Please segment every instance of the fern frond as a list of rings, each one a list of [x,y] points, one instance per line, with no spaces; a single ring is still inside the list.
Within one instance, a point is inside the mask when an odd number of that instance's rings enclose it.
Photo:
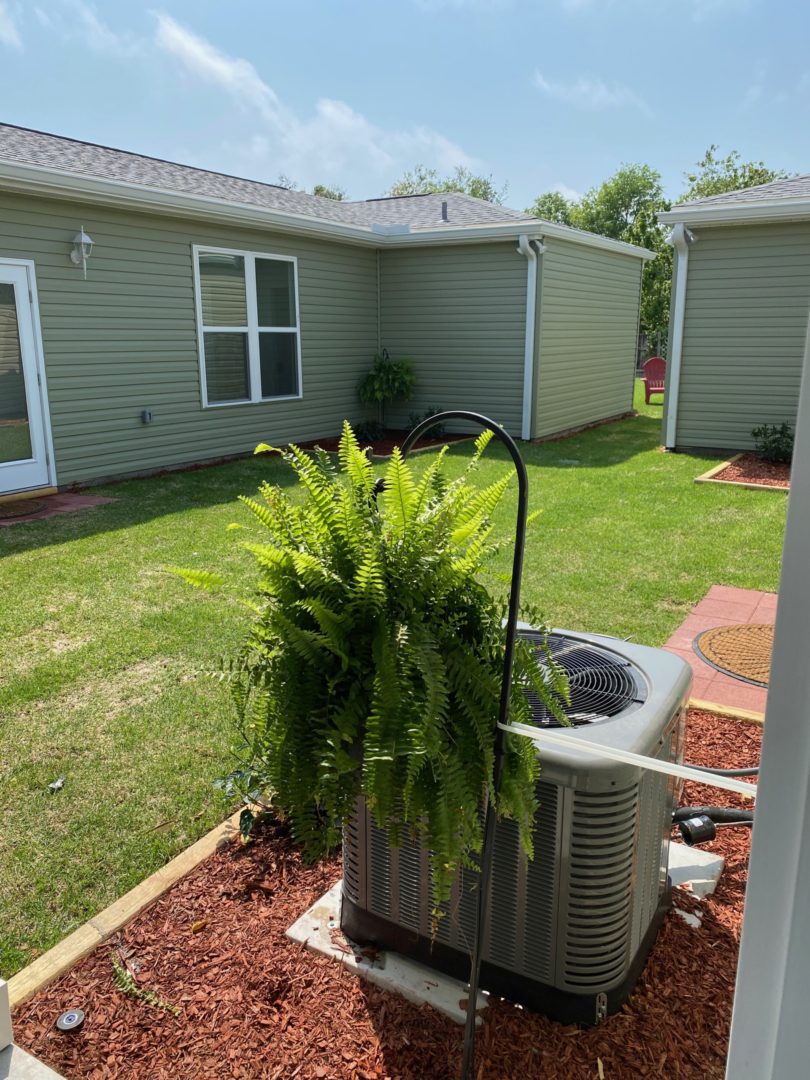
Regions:
[[[213,590],[225,585],[225,580],[221,575],[204,570],[167,566],[164,571],[179,577],[192,586],[206,590]]]

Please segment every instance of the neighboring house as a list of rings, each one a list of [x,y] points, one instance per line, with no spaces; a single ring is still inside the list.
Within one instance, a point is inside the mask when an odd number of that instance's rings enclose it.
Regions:
[[[361,419],[356,386],[379,348],[413,359],[418,384],[414,399],[391,416],[396,423],[433,405],[482,411],[522,438],[540,437],[626,413],[631,407],[641,271],[649,252],[458,194],[341,202],[15,127],[0,125],[0,494],[124,475],[248,452],[261,440],[276,444],[334,435],[344,418]],[[83,230],[94,243],[87,260],[73,239]]]
[[[795,423],[810,300],[810,174],[678,205],[658,219],[673,226],[674,263],[667,386],[664,416],[664,445],[670,449],[707,448],[738,450],[753,447],[752,429],[761,424]]]

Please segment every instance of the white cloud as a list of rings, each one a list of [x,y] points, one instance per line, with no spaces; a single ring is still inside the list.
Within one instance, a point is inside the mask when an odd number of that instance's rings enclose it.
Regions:
[[[40,7],[34,7],[34,14],[40,25],[64,38],[72,40],[80,40],[95,52],[111,57],[134,56],[142,51],[143,43],[130,33],[116,31],[101,20],[93,6],[81,0],[62,0],[62,10],[46,10]]]
[[[247,59],[228,56],[164,12],[156,12],[156,47],[174,58],[187,73],[223,91],[249,116],[253,114],[264,126],[245,143],[230,149],[245,160],[273,172],[293,175],[309,185],[327,176],[341,178],[349,171],[356,175],[369,172],[394,179],[396,172],[419,161],[442,170],[477,164],[459,146],[437,132],[421,126],[399,131],[380,128],[345,102],[326,98],[319,99],[311,116],[303,118],[287,106]]]
[[[652,110],[645,100],[629,87],[615,83],[609,84],[600,79],[581,77],[569,82],[557,81],[548,79],[537,69],[533,78],[535,87],[549,97],[583,107],[595,109],[618,107],[629,107],[637,109],[647,115],[652,115]]]
[[[22,40],[14,17],[11,13],[6,3],[0,0],[0,43],[21,51],[23,47]]]
[[[128,55],[138,51],[139,45],[131,35],[114,31],[100,19],[93,7],[82,0],[67,0],[68,5],[76,15],[75,31],[93,50],[110,55]]]
[[[287,122],[285,112],[276,94],[261,78],[251,63],[243,59],[228,57],[204,39],[181,25],[170,16],[162,12],[155,12],[157,22],[156,43],[159,48],[172,55],[189,71],[205,81],[218,86],[227,92],[240,104],[254,109],[267,119],[283,127]]]
[[[35,17],[41,25],[47,29],[53,30],[56,29],[56,25],[53,19],[49,13],[36,5],[34,8]]]
[[[562,195],[567,200],[571,202],[579,202],[583,197],[583,193],[563,183],[559,183],[553,186],[552,190]]]

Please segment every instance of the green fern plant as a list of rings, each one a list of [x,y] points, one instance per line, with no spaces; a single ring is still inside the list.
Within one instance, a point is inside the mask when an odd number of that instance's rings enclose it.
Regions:
[[[337,464],[324,452],[307,453],[294,446],[278,451],[296,474],[306,498],[299,504],[279,488],[263,485],[260,499],[242,498],[264,531],[261,542],[245,542],[260,569],[254,619],[246,644],[227,667],[242,737],[240,768],[230,781],[248,794],[269,790],[307,856],[317,859],[340,842],[340,821],[351,814],[357,796],[363,794],[378,825],[389,829],[394,844],[405,834],[418,836],[430,847],[435,909],[446,900],[457,868],[470,865],[483,844],[479,807],[493,780],[493,749],[504,653],[503,607],[479,579],[487,559],[499,545],[492,540],[492,514],[508,487],[510,472],[487,487],[476,487],[472,478],[491,433],[479,437],[471,462],[456,480],[446,477],[443,450],[417,478],[397,450],[387,465],[384,489],[377,494],[373,468],[347,422],[343,429]],[[530,855],[538,760],[530,741],[507,735],[504,770],[496,811],[517,821],[524,850]],[[529,710],[522,688],[531,688],[559,714],[567,689],[563,673],[549,658],[539,665],[532,646],[518,642],[511,698],[511,718],[529,723]],[[221,579],[198,571],[178,571],[193,584],[211,588]]]

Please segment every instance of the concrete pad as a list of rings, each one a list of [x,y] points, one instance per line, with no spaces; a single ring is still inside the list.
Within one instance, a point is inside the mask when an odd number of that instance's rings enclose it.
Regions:
[[[366,949],[348,940],[340,930],[341,889],[343,884],[339,881],[286,931],[286,936],[311,950],[340,961],[345,967],[383,989],[400,995],[418,1005],[427,1004],[459,1024],[465,1024],[466,1010],[459,1004],[467,1000],[467,989],[465,984],[424,965],[395,953]],[[487,997],[479,991],[478,1010],[487,1006]]]
[[[16,1045],[12,1045],[0,1052],[0,1080],[65,1080],[62,1076]]]
[[[724,866],[724,858],[696,847],[691,847],[679,842],[671,842],[669,850],[669,865],[668,870],[673,886],[689,884],[693,895],[702,898],[714,892]]]

